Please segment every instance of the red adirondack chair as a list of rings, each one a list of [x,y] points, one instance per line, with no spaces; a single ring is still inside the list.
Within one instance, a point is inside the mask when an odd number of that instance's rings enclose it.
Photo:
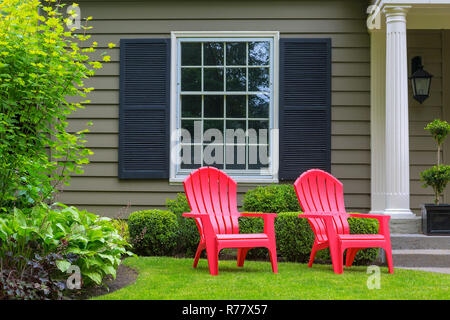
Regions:
[[[210,275],[218,275],[218,252],[224,248],[238,248],[237,266],[242,268],[248,250],[255,247],[268,247],[273,272],[277,274],[277,258],[274,225],[275,213],[239,213],[237,209],[237,184],[233,179],[223,172],[213,167],[203,167],[192,172],[184,181],[184,188],[192,213],[184,213],[183,217],[190,217],[195,219],[201,237],[195,257],[193,267],[196,267],[202,251],[206,249]],[[264,233],[244,234],[239,233],[238,217],[262,217],[264,221]]]
[[[386,215],[362,214],[348,214],[345,209],[344,203],[343,186],[341,182],[330,174],[324,171],[317,169],[313,169],[305,172],[295,181],[294,186],[297,196],[304,213],[298,216],[302,218],[307,218],[315,234],[315,241],[312,250],[308,267],[312,266],[317,251],[329,247],[334,271],[336,273],[343,273],[343,253],[347,248],[346,261],[346,267],[350,267],[359,249],[374,247],[379,247],[385,249],[389,272],[393,274],[393,265],[389,227],[389,222],[390,216]],[[379,234],[349,234],[348,217],[369,218],[377,219],[379,222]]]

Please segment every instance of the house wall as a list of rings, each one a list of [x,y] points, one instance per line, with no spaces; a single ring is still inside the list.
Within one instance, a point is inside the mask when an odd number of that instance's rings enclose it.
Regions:
[[[68,204],[73,204],[103,215],[112,216],[146,208],[164,208],[166,198],[173,198],[184,189],[181,185],[171,185],[165,180],[121,180],[117,178],[118,164],[119,56],[119,48],[107,49],[107,43],[112,42],[118,45],[121,38],[144,38],[169,37],[171,31],[279,31],[281,37],[324,37],[332,39],[332,173],[344,183],[346,205],[349,211],[368,212],[370,205],[370,61],[369,36],[366,27],[366,1],[345,0],[335,1],[143,1],[139,2],[123,1],[80,1],[81,17],[92,16],[92,40],[99,43],[99,52],[106,51],[111,55],[112,62],[108,63],[87,83],[96,89],[88,98],[93,102],[84,109],[71,114],[70,127],[73,131],[84,129],[87,122],[92,119],[93,124],[87,137],[89,146],[94,152],[90,164],[86,165],[84,173],[73,177],[71,183],[59,196],[58,200]],[[426,158],[428,145],[420,136],[413,144],[425,150]],[[242,193],[255,186],[240,186],[238,190],[241,204]],[[131,204],[131,208],[124,210],[126,204]]]
[[[443,101],[449,97],[444,97],[443,82],[445,74],[447,80],[450,75],[445,69],[448,65],[442,57],[449,56],[442,53],[450,44],[447,30],[408,30],[407,36],[408,50],[408,64],[409,76],[411,73],[411,59],[415,56],[421,56],[424,69],[433,75],[431,86],[430,97],[421,104],[413,99],[411,84],[409,88],[409,103],[410,157],[410,178],[411,208],[417,215],[420,211],[420,205],[426,203],[432,203],[434,198],[432,188],[422,188],[423,183],[420,180],[420,172],[436,164],[436,156],[437,148],[435,143],[428,131],[423,130],[427,123],[437,118],[445,119],[447,120],[450,108],[449,104]],[[448,163],[448,156],[446,152],[441,155],[444,163]],[[444,200],[449,201],[449,197],[447,193]],[[444,146],[444,150],[449,148]]]

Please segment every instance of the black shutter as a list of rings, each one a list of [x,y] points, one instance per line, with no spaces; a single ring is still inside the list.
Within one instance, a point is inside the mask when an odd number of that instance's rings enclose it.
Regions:
[[[285,38],[280,40],[280,151],[279,180],[294,180],[303,172],[312,168],[319,168],[329,172],[331,168],[331,39],[291,39]]]
[[[156,179],[169,177],[169,149],[170,137],[169,126],[170,98],[170,39],[122,39],[120,43],[120,99],[119,122],[119,178],[126,179]]]

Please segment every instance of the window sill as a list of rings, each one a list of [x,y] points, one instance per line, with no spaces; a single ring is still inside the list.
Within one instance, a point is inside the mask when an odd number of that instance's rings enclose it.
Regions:
[[[278,179],[268,176],[258,176],[260,177],[252,176],[236,176],[230,175],[231,178],[235,180],[238,184],[245,184],[252,185],[265,184],[269,184],[278,183],[279,181]],[[187,176],[188,175],[184,175],[182,176],[178,176],[169,179],[169,183],[175,185],[181,184]]]

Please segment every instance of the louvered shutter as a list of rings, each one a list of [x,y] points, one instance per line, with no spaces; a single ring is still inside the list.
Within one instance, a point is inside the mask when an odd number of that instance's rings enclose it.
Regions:
[[[119,178],[126,179],[156,179],[169,177],[169,143],[170,79],[170,39],[122,39],[120,43],[120,98],[119,121]]]
[[[319,168],[327,171],[331,171],[331,43],[330,39],[291,39],[285,38],[280,40],[280,156],[279,180],[293,180],[306,170],[313,168]]]

